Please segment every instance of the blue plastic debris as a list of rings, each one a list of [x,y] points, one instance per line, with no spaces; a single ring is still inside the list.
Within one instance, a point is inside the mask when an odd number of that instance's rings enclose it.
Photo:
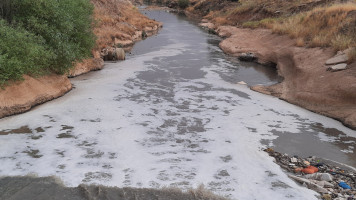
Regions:
[[[351,188],[348,184],[344,182],[340,182],[339,185],[341,187],[344,189],[351,189]]]

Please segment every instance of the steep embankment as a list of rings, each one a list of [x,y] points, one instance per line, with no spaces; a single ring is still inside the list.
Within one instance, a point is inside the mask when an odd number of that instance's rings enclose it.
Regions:
[[[92,50],[93,58],[87,59],[79,63],[75,64],[75,67],[67,74],[70,78],[90,71],[103,69],[104,63],[101,51],[105,48],[115,48],[122,47],[127,50],[137,41],[156,33],[163,24],[150,19],[140,13],[137,8],[132,5],[128,0],[91,0],[94,7],[94,17],[97,24],[93,30],[97,38],[96,43],[96,47]],[[0,89],[0,118],[15,114],[21,113],[29,110],[35,106],[59,97],[70,91],[72,87],[70,81],[66,76],[52,74],[42,77],[36,78],[25,75],[23,81],[9,82],[4,89]]]
[[[337,119],[347,126],[356,129],[356,65],[354,61],[356,57],[355,49],[356,39],[354,35],[356,19],[356,6],[354,1],[346,1],[340,2],[336,0],[318,0],[294,2],[276,0],[272,1],[261,0],[257,1],[246,0],[237,2],[216,0],[210,1],[199,1],[191,1],[190,7],[184,10],[190,16],[198,16],[203,17],[202,26],[207,28],[225,38],[220,45],[221,49],[228,54],[239,56],[243,53],[253,53],[256,57],[256,61],[262,64],[276,64],[279,75],[284,78],[283,82],[272,86],[255,86],[251,88],[256,91],[275,96],[292,103],[321,114]],[[329,70],[334,65],[326,65],[326,61],[335,56],[336,52],[347,49],[343,56],[349,58],[342,61],[347,67],[341,70]]]

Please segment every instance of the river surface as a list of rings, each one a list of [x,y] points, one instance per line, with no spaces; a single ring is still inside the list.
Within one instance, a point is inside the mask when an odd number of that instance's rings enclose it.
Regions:
[[[345,127],[336,121],[310,112],[275,98],[251,91],[248,87],[236,83],[242,81],[249,85],[277,83],[278,78],[274,70],[253,64],[241,63],[235,59],[224,54],[218,47],[220,40],[217,36],[209,34],[183,17],[161,11],[144,11],[148,16],[164,23],[163,28],[159,34],[137,43],[126,61],[106,64],[105,69],[72,79],[75,89],[65,96],[40,106],[27,113],[0,120],[0,176],[9,176],[33,174],[40,176],[57,176],[68,186],[76,186],[82,183],[91,184],[101,184],[109,186],[159,188],[169,186],[185,189],[201,185],[217,194],[234,199],[316,199],[315,193],[300,186],[288,178],[285,174],[262,149],[269,146],[284,153],[303,156],[314,155],[356,167],[356,132]]]

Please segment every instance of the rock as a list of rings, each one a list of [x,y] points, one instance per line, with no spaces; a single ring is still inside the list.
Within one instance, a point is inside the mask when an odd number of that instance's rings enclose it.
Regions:
[[[231,26],[221,26],[217,28],[217,32],[219,36],[223,38],[227,38],[231,36],[235,33],[238,28]]]
[[[208,22],[204,23],[201,23],[198,25],[209,30],[210,29],[212,29],[212,31],[215,27],[216,26],[212,23]]]
[[[102,57],[104,61],[110,61],[125,60],[125,51],[121,48],[107,47],[109,48],[104,48],[101,52],[101,57]]]
[[[252,53],[243,53],[239,55],[238,58],[240,61],[252,62],[257,60],[257,57]]]
[[[238,82],[238,84],[245,85],[247,84],[243,81],[239,81],[241,82]]]
[[[126,58],[125,52],[124,49],[120,48],[116,48],[116,56],[117,60],[125,60]]]
[[[207,19],[202,19],[202,21],[200,22],[204,23],[208,23],[210,21]]]
[[[292,163],[294,163],[298,162],[298,159],[294,157],[292,157],[291,160]]]
[[[345,63],[341,63],[343,64],[338,64],[327,68],[327,72],[328,71],[334,72],[344,70],[347,68],[347,64]]]
[[[348,56],[344,53],[340,53],[342,54],[337,54],[337,55],[327,60],[325,64],[328,65],[333,65],[347,62],[348,60]]]

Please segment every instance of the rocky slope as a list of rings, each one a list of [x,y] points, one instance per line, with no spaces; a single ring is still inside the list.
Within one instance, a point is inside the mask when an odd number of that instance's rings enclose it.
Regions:
[[[162,24],[148,18],[140,13],[136,7],[128,0],[91,0],[94,7],[94,16],[97,22],[94,32],[97,37],[96,47],[92,51],[93,57],[75,64],[75,66],[66,76],[58,75],[52,75],[36,78],[25,75],[23,81],[9,83],[4,89],[0,89],[0,118],[24,112],[29,110],[35,106],[59,97],[65,94],[72,89],[70,81],[67,77],[73,77],[95,70],[101,70],[104,66],[102,49],[107,48],[113,49],[122,48],[129,50],[135,42],[153,34],[157,33]]]

